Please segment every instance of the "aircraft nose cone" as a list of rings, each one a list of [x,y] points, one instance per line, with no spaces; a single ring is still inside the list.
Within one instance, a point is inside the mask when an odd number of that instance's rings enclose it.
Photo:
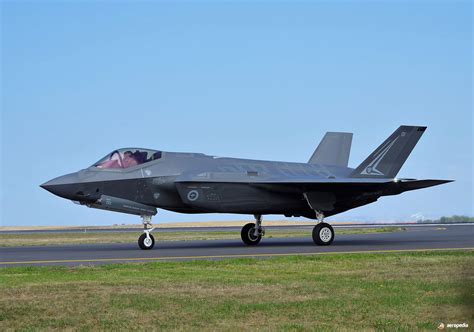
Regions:
[[[71,174],[69,174],[55,178],[40,185],[40,187],[58,196],[69,199],[73,199],[79,180],[76,172]]]

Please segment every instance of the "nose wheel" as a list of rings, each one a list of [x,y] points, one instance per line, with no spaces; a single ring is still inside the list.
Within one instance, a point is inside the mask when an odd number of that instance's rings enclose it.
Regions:
[[[148,232],[143,234],[138,238],[138,244],[141,250],[149,250],[153,248],[155,243],[155,239],[154,239],[153,235]]]

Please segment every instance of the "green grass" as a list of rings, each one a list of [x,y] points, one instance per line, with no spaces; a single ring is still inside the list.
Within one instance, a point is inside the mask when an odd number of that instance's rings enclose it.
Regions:
[[[467,322],[471,328],[474,323],[474,251],[458,252],[407,253],[399,254],[360,254],[317,256],[296,256],[265,259],[239,259],[214,261],[162,262],[142,264],[123,264],[73,268],[61,267],[17,267],[0,270],[0,329],[43,330],[57,329],[94,330],[162,329],[167,330],[289,330],[293,331],[316,330],[435,330],[439,322],[449,323]]]
[[[0,234],[0,247],[21,246],[32,246],[74,244],[113,243],[129,243],[136,242],[138,237],[141,232],[138,230],[135,232],[96,232],[92,231],[76,233],[37,233],[15,234]],[[240,239],[240,232],[228,231],[209,232],[203,231],[162,232],[158,229],[152,233],[157,241],[178,241],[201,240],[234,239]],[[306,231],[299,229],[291,230],[285,229],[283,230],[273,229],[266,232],[266,238],[301,237],[311,237],[311,230]],[[351,234],[362,234],[401,231],[403,228],[393,227],[383,227],[385,228],[347,229],[336,230],[336,235]]]

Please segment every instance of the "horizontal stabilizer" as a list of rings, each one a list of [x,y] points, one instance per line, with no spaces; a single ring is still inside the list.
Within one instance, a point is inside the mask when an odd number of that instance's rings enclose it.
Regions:
[[[313,164],[317,164],[332,165],[346,167],[348,166],[350,152],[353,134],[352,133],[332,132],[327,132],[323,138],[308,162],[308,163]]]
[[[427,179],[425,180],[414,180],[400,181],[398,186],[401,190],[402,192],[407,191],[421,189],[439,185],[451,182],[453,182],[453,180],[437,180]]]

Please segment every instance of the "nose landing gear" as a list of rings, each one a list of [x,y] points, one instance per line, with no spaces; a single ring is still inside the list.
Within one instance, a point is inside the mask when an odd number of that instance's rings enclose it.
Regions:
[[[148,215],[143,215],[142,217],[141,215],[143,225],[144,227],[144,234],[140,235],[138,239],[138,244],[141,250],[149,250],[153,248],[155,243],[155,239],[151,233],[154,229],[152,226],[151,219],[152,221],[152,216]]]

